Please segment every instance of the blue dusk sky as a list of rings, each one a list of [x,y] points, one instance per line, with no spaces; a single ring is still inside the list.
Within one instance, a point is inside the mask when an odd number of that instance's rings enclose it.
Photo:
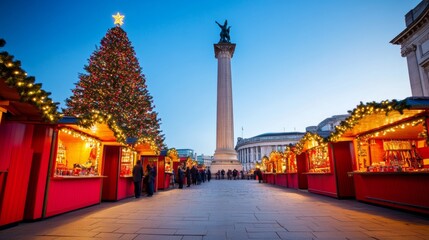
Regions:
[[[223,0],[160,0],[156,1],[126,0],[54,1],[0,0],[0,38],[6,39],[7,45],[0,51],[7,51],[22,62],[22,68],[39,83],[43,84],[43,89],[52,93],[51,98],[63,107],[78,79],[78,73],[84,73],[84,66],[109,29],[114,27],[112,15],[119,12],[125,16],[123,28],[128,34],[147,80],[148,89],[161,119],[161,127],[169,147],[194,149],[197,154],[213,155],[216,145],[216,107],[217,65],[213,45],[219,41],[220,28],[214,22],[223,23],[226,18],[231,28],[231,42],[236,43],[236,49],[231,63],[233,91],[235,142],[237,137],[247,138],[269,132],[299,131],[304,132],[306,127],[314,125],[333,115],[345,114],[361,102],[401,99],[411,96],[406,59],[400,56],[400,46],[388,43],[405,28],[404,15],[418,4],[420,0]]]

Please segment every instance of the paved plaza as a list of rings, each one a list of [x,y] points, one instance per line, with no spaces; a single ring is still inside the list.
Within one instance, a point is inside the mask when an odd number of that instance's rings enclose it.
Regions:
[[[395,239],[429,239],[429,217],[421,216],[358,202],[354,200],[339,200],[298,190],[278,187],[266,184],[261,184],[253,180],[213,180],[209,183],[205,183],[188,188],[159,191],[152,197],[131,198],[116,202],[104,202],[98,205],[68,213],[40,221],[28,223],[21,223],[17,226],[0,231],[0,239],[41,239],[45,240],[64,239],[106,239],[165,240],[211,239],[215,240],[228,239],[240,240],[245,239]]]

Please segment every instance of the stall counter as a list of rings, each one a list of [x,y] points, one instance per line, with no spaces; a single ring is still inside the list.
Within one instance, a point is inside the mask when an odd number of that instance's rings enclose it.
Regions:
[[[381,205],[425,214],[429,214],[429,193],[428,189],[429,181],[429,171],[422,171],[418,172],[354,172],[349,175],[353,175],[355,185],[356,199],[359,201]]]
[[[45,217],[49,217],[74,210],[98,204],[101,202],[101,193],[103,176],[84,176],[80,177],[70,176],[61,176],[59,177],[53,177],[50,179],[46,206],[45,211]]]

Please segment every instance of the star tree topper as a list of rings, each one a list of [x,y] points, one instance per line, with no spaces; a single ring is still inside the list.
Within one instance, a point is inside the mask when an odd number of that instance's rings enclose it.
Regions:
[[[118,11],[116,15],[112,15],[112,16],[114,19],[114,24],[116,24],[120,26],[123,25],[123,21],[125,16],[120,14]]]

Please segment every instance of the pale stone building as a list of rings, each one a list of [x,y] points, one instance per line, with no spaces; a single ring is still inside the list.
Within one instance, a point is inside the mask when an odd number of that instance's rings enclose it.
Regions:
[[[235,149],[238,155],[238,159],[243,166],[243,170],[248,171],[255,168],[256,162],[261,162],[261,159],[265,156],[269,157],[270,153],[273,151],[278,151],[283,152],[287,146],[296,144],[305,134],[304,132],[280,132],[276,133],[266,133],[249,138],[238,138]],[[349,116],[349,113],[344,115],[335,115],[322,121],[316,126],[310,126],[306,128],[306,132],[316,133],[323,137],[328,137],[331,132],[335,130],[335,126],[339,124]]]
[[[238,155],[238,159],[242,165],[244,171],[248,171],[255,168],[256,163],[261,161],[262,157],[267,156],[267,158],[272,151],[279,151],[283,152],[287,146],[296,144],[304,135],[306,133],[300,132],[281,132],[277,133],[265,133],[254,137],[248,138],[238,138],[237,143],[235,148]]]
[[[393,44],[401,45],[401,55],[407,59],[408,69],[412,95],[417,97],[424,96],[429,96],[429,20],[429,0],[423,0],[413,9],[406,14],[405,17],[406,28],[390,42]]]

